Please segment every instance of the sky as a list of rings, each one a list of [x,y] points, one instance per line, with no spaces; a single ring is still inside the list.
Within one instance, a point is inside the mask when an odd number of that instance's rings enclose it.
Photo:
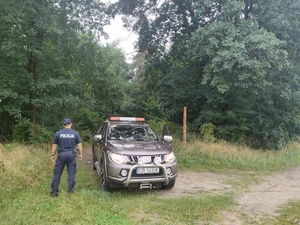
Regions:
[[[105,40],[101,40],[105,43],[109,43],[110,44],[117,41],[119,47],[123,50],[126,57],[127,62],[132,62],[132,58],[135,54],[134,49],[134,42],[137,41],[137,34],[122,27],[122,21],[120,16],[118,16],[113,20],[111,21],[111,25],[106,26],[104,27],[104,31],[109,35],[109,39]],[[112,3],[118,1],[116,0],[101,0],[105,3]]]

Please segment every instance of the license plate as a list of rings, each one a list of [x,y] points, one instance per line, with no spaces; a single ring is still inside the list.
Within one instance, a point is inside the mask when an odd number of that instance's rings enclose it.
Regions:
[[[159,172],[159,168],[157,167],[149,168],[145,167],[147,168],[137,168],[136,171],[137,174],[158,174]]]

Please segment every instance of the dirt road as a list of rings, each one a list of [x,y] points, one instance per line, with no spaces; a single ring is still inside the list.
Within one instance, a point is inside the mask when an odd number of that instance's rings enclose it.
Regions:
[[[293,200],[300,200],[300,167],[299,167],[283,172],[278,172],[268,176],[264,177],[262,181],[238,192],[236,199],[237,207],[230,212],[222,212],[222,221],[214,225],[239,225],[246,224],[245,219],[249,221],[257,221],[251,224],[260,224],[260,219],[269,220],[273,220],[277,214],[276,211],[289,202]],[[236,187],[230,184],[241,178],[242,175],[235,175],[221,174],[206,172],[197,173],[193,172],[184,172],[179,175],[174,188],[166,194],[170,197],[185,195],[194,195],[205,192],[210,193],[218,193],[231,191]],[[295,224],[300,224],[300,218],[299,218]]]
[[[245,224],[245,219],[259,222],[261,218],[272,220],[276,215],[276,211],[289,202],[293,200],[300,200],[300,166],[287,171],[274,173],[271,175],[265,177],[260,181],[246,188],[245,187],[239,190],[235,201],[237,204],[236,208],[230,212],[222,212],[222,221],[219,223],[214,224],[216,225],[240,225]],[[240,174],[236,175],[207,172],[180,171],[179,175],[176,181],[174,188],[170,190],[162,192],[164,197],[168,198],[186,196],[196,196],[203,193],[212,193],[219,194],[232,191],[236,189],[235,183],[243,178],[246,174]],[[89,150],[84,151],[84,161],[88,166],[92,167],[92,158],[91,151]],[[251,177],[251,174],[247,173],[246,176]],[[295,224],[300,224],[300,218],[298,223]]]

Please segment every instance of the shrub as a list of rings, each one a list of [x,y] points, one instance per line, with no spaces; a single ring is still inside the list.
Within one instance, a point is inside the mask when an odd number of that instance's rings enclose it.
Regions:
[[[209,142],[216,142],[217,138],[216,140],[215,133],[215,126],[211,123],[204,123],[199,129],[199,131],[203,140]]]
[[[32,144],[37,144],[46,143],[52,140],[53,132],[45,127],[41,125],[32,124],[27,118],[22,118],[13,130],[13,140],[19,143]]]

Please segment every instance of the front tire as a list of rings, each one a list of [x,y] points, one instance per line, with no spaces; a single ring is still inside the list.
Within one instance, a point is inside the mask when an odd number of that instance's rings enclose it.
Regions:
[[[175,180],[171,180],[173,181],[170,181],[168,185],[163,185],[162,184],[161,189],[165,190],[169,190],[173,188],[175,184]]]
[[[92,148],[92,158],[93,170],[96,170],[95,162],[97,161],[95,156],[94,147],[93,145]]]
[[[109,182],[107,181],[106,168],[105,166],[104,159],[102,159],[100,165],[100,186],[104,191],[108,191],[108,192],[112,191],[112,187],[111,189]]]

